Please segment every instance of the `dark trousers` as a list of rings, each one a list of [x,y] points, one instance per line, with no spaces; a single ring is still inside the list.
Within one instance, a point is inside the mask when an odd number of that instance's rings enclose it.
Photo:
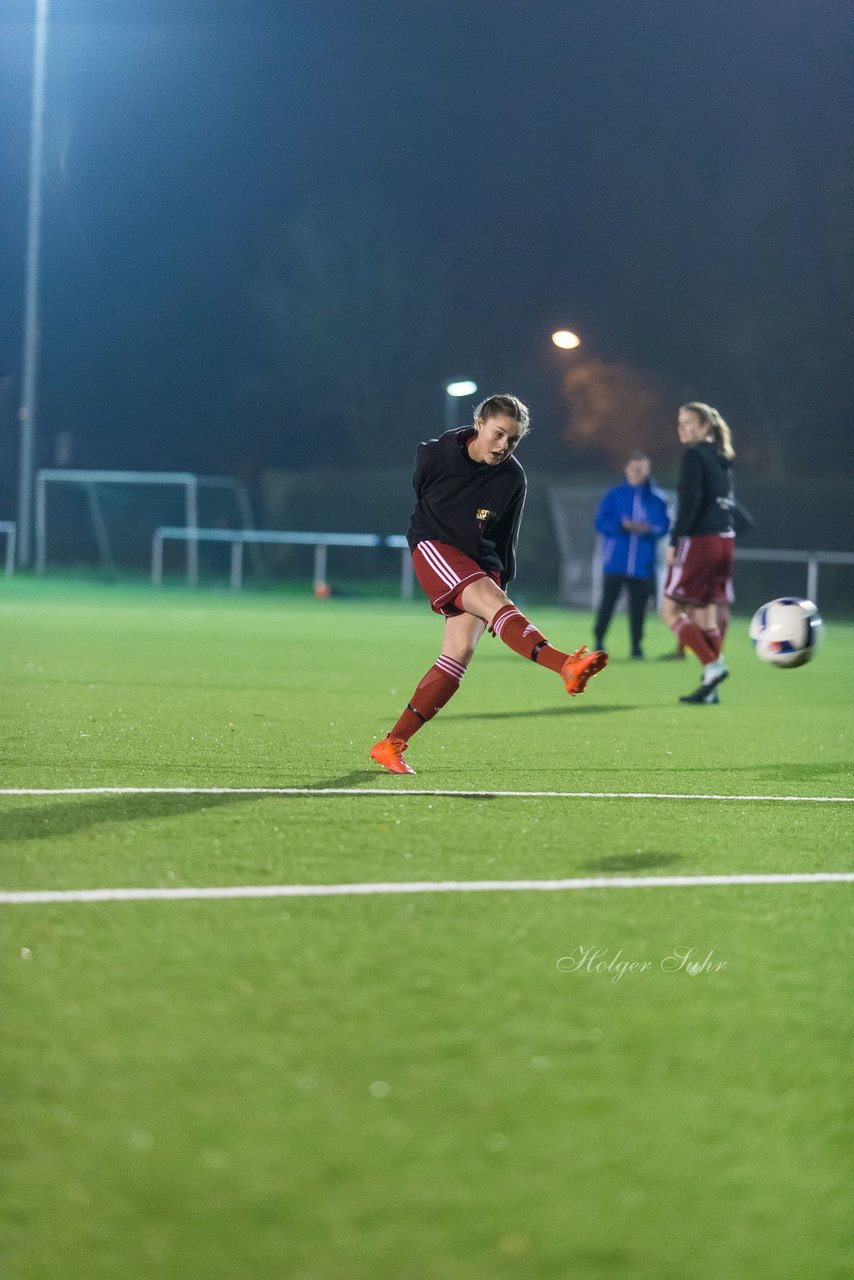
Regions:
[[[654,579],[638,578],[614,574],[604,574],[603,579],[603,592],[595,620],[594,631],[597,649],[602,647],[613,612],[624,585],[628,593],[629,613],[629,622],[632,652],[636,653],[640,651],[642,639],[645,613],[650,596],[654,588]]]

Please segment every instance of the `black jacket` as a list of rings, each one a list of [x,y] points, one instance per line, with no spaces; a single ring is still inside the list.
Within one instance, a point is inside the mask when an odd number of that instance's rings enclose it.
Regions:
[[[498,572],[503,588],[515,577],[516,546],[526,493],[526,479],[522,467],[512,455],[496,466],[472,461],[466,446],[474,431],[472,426],[444,433],[442,437],[418,444],[413,482],[417,502],[406,534],[411,551],[420,541],[438,541],[454,547],[468,556],[487,572]]]
[[[703,441],[697,444],[686,446],[683,450],[679,477],[676,518],[671,530],[670,541],[674,546],[680,537],[702,534],[718,534],[732,532],[734,503],[731,464],[720,452],[712,441]]]

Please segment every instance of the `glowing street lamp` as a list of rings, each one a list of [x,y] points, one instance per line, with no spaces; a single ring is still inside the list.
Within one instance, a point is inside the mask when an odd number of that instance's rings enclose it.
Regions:
[[[445,387],[446,395],[446,405],[445,422],[446,430],[453,430],[457,426],[458,412],[456,403],[458,399],[475,394],[478,388],[476,383],[469,379],[457,379],[446,383]]]
[[[577,334],[571,331],[562,329],[554,332],[551,336],[551,340],[556,347],[566,350],[570,350],[578,348],[581,344],[581,340]]]

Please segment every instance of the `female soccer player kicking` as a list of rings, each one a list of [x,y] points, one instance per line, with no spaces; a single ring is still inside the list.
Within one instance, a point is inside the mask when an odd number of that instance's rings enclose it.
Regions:
[[[372,747],[370,756],[391,773],[413,774],[403,755],[412,736],[446,704],[456,691],[486,628],[517,653],[561,675],[570,697],[583,692],[589,679],[605,667],[608,655],[601,651],[590,652],[583,646],[570,654],[554,648],[509,599],[505,589],[515,576],[517,539],[526,495],[526,477],[513,452],[529,429],[529,409],[513,395],[493,395],[476,408],[474,425],[451,431],[418,446],[413,484],[417,500],[407,535],[416,576],[434,611],[446,619],[440,656],[419,683],[407,707],[387,736]]]

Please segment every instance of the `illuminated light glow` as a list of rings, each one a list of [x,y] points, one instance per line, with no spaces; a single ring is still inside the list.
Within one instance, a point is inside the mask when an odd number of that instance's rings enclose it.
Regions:
[[[578,335],[571,331],[567,330],[558,330],[552,334],[551,339],[554,345],[562,349],[575,349],[581,345],[581,341]]]
[[[477,384],[471,380],[459,380],[446,384],[446,391],[449,396],[456,397],[462,397],[474,394],[477,390]]]

